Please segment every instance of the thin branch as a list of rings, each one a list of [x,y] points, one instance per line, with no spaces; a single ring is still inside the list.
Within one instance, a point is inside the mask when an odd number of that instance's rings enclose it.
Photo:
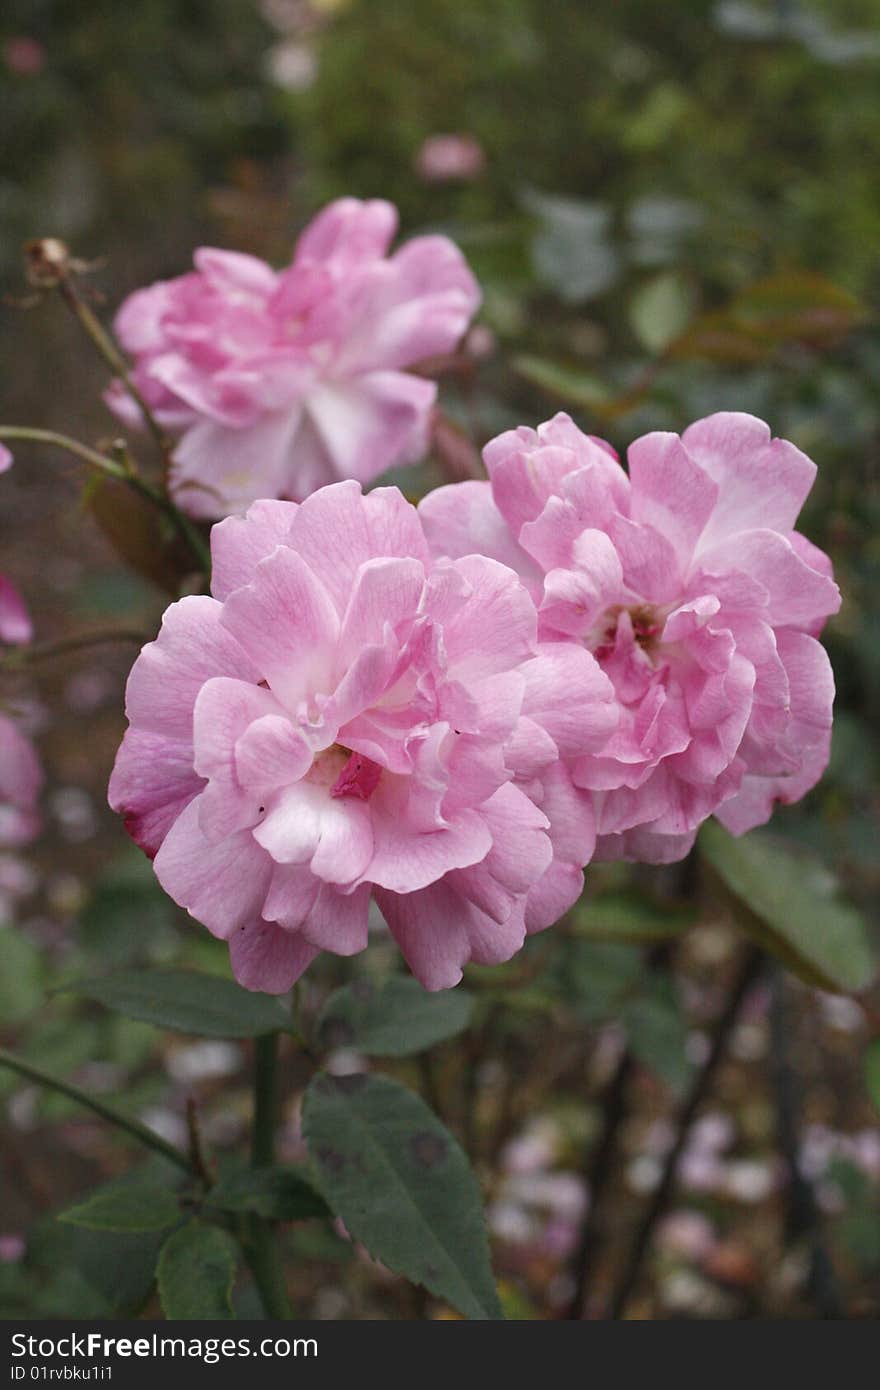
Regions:
[[[211,566],[210,547],[191,520],[173,504],[164,493],[139,475],[128,455],[123,451],[124,462],[101,453],[68,436],[52,431],[29,427],[0,425],[0,439],[19,440],[46,444],[63,449],[108,476],[125,483],[146,499],[168,518],[186,542],[200,569],[209,575]]]
[[[150,635],[127,629],[116,629],[100,632],[79,634],[53,642],[11,649],[0,660],[0,670],[14,671],[50,659],[97,646],[121,642],[142,646],[151,640]]]
[[[211,1166],[206,1154],[198,1114],[197,1104],[193,1097],[188,1097],[186,1103],[186,1115],[190,1166],[207,1189],[211,1188],[215,1181]]]
[[[0,430],[0,439],[20,440],[51,445],[62,449],[117,480],[130,481],[130,476],[121,464],[75,439],[54,431],[30,427],[1,425]]]
[[[643,1262],[659,1219],[665,1210],[674,1188],[678,1166],[692,1125],[699,1109],[708,1093],[744,1000],[763,968],[764,958],[760,948],[750,946],[742,961],[718,1022],[708,1056],[696,1074],[680,1110],[675,1141],[666,1157],[661,1179],[636,1230],[623,1270],[610,1303],[608,1316],[613,1319],[621,1318],[640,1278]]]
[[[788,1172],[787,1207],[785,1225],[786,1243],[803,1243],[809,1254],[808,1292],[822,1320],[838,1320],[846,1317],[832,1262],[823,1238],[822,1220],[813,1189],[801,1166],[799,1154],[798,1115],[800,1108],[797,1079],[791,1062],[786,1002],[786,984],[782,971],[776,966],[773,978],[773,999],[771,1011],[772,1065],[776,1104],[778,1141]]]
[[[186,1172],[191,1173],[191,1163],[183,1153],[152,1130],[121,1113],[97,1098],[88,1094],[72,1083],[56,1077],[27,1060],[0,1048],[0,1064],[39,1085],[52,1089],[88,1109],[148,1147],[161,1154]]]
[[[80,295],[72,278],[68,273],[61,273],[58,279],[58,289],[65,303],[72,312],[96,348],[100,356],[110,369],[121,381],[127,392],[142,414],[144,421],[158,448],[164,464],[170,451],[170,441],[132,379],[128,364],[114,342],[90,307]]]
[[[613,1170],[613,1163],[619,1131],[626,1114],[625,1105],[627,1088],[634,1068],[634,1060],[628,1044],[624,1043],[615,1070],[603,1096],[601,1124],[598,1140],[589,1152],[584,1172],[589,1202],[588,1212],[582,1230],[574,1261],[575,1288],[566,1315],[569,1320],[578,1320],[586,1317],[585,1304],[605,1234],[605,1196]]]

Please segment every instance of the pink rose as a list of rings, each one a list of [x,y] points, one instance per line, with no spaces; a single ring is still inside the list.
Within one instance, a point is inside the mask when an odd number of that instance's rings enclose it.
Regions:
[[[158,639],[144,648],[131,673],[127,694],[128,729],[111,779],[110,800],[136,841],[155,858],[155,872],[167,892],[230,947],[234,972],[246,987],[285,991],[322,948],[346,956],[366,947],[370,897],[376,900],[413,971],[430,990],[455,985],[467,960],[493,964],[510,958],[529,932],[548,925],[577,898],[595,837],[591,796],[574,787],[562,761],[600,751],[617,719],[612,687],[582,644],[538,642],[536,608],[512,570],[479,554],[432,563],[416,510],[392,487],[362,495],[359,483],[349,481],[321,489],[301,504],[264,500],[213,528],[213,597],[187,597],[169,607]]]
[[[390,203],[343,198],[326,207],[300,236],[291,266],[279,272],[248,255],[207,248],[196,251],[194,272],[131,294],[118,312],[115,332],[135,362],[133,377],[148,405],[166,429],[180,433],[169,481],[176,503],[194,517],[214,518],[242,511],[257,498],[303,498],[322,485],[349,476],[366,483],[391,466],[413,462],[425,453],[436,384],[405,371],[418,362],[454,350],[480,303],[479,289],[459,250],[445,236],[419,236],[387,256],[398,220]],[[128,423],[140,424],[139,414],[117,382],[107,394],[112,409]]]
[[[789,442],[771,439],[768,426],[747,414],[721,413],[693,424],[682,436],[649,433],[630,446],[627,475],[609,445],[581,433],[562,413],[536,431],[522,427],[491,441],[484,455],[492,483],[469,482],[437,490],[419,508],[433,552],[453,557],[477,549],[517,569],[540,609],[540,634],[545,641],[577,641],[593,654],[614,686],[621,722],[606,747],[570,763],[574,783],[594,795],[601,856],[672,862],[688,852],[700,823],[712,813],[735,834],[767,821],[775,802],[795,802],[816,783],[828,762],[834,689],[830,664],[816,636],[841,601],[828,558],[793,528],[815,476],[815,465]]]

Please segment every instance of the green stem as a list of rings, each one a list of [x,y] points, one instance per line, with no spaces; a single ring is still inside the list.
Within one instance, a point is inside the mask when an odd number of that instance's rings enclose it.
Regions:
[[[37,1084],[54,1090],[95,1113],[140,1142],[156,1151],[188,1173],[192,1170],[189,1161],[183,1153],[156,1133],[137,1121],[129,1118],[71,1083],[53,1076],[34,1064],[0,1047],[0,1066],[4,1066]]]
[[[278,1104],[277,1091],[277,1059],[278,1035],[274,1033],[255,1040],[254,1111],[252,1141],[252,1167],[257,1168],[271,1165],[274,1160]],[[293,1314],[286,1290],[283,1265],[271,1222],[252,1215],[247,1222],[246,1246],[249,1262],[267,1314],[271,1318],[290,1320]]]
[[[122,481],[129,481],[129,475],[122,465],[84,444],[70,437],[57,432],[38,428],[0,425],[0,439],[21,440],[52,445],[63,449],[108,475]]]
[[[20,426],[0,426],[0,439],[17,440],[46,444],[63,449],[108,476],[127,484],[168,517],[188,545],[200,569],[209,575],[211,564],[210,547],[196,527],[161,491],[139,475],[130,462],[124,463],[109,457],[70,437],[54,431]]]
[[[252,1138],[252,1166],[259,1167],[271,1165],[274,1159],[277,1112],[277,1056],[278,1034],[272,1033],[255,1039],[254,1116]]]
[[[68,275],[61,275],[58,286],[62,297],[77,319],[104,361],[122,382],[127,392],[139,409],[164,461],[166,460],[170,449],[170,442],[132,379],[129,367],[123,356],[90,307],[82,298]]]

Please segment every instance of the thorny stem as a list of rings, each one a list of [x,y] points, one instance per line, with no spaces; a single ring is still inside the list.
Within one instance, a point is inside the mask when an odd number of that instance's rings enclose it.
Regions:
[[[277,1092],[277,1059],[278,1035],[274,1033],[255,1039],[254,1109],[252,1140],[252,1167],[257,1168],[271,1165],[274,1160],[278,1103]],[[285,1284],[283,1266],[272,1226],[267,1220],[253,1215],[247,1219],[245,1243],[249,1262],[267,1314],[271,1318],[290,1320],[293,1315]]]
[[[34,1064],[0,1047],[0,1064],[36,1083],[58,1092],[93,1112],[160,1154],[188,1173],[192,1171],[187,1156],[152,1130],[119,1112],[99,1099],[88,1094],[75,1085],[52,1075]]]
[[[209,546],[193,523],[157,488],[137,473],[127,454],[124,462],[101,453],[68,436],[53,431],[21,426],[0,426],[0,439],[19,440],[46,444],[63,449],[108,476],[125,483],[146,499],[169,519],[187,543],[200,569],[210,575],[211,558]]]
[[[122,382],[126,390],[140,411],[147,427],[155,442],[164,462],[167,458],[170,448],[170,441],[133,381],[128,364],[88,304],[83,300],[69,275],[65,274],[59,278],[58,289],[65,303],[71,310],[109,368]]]
[[[661,1179],[636,1230],[622,1273],[609,1306],[608,1315],[612,1320],[621,1318],[640,1277],[643,1262],[657,1223],[666,1208],[674,1187],[678,1167],[692,1125],[699,1109],[709,1091],[745,997],[759,976],[764,964],[763,952],[757,947],[748,947],[718,1021],[708,1056],[696,1074],[680,1110],[675,1140],[666,1157]]]

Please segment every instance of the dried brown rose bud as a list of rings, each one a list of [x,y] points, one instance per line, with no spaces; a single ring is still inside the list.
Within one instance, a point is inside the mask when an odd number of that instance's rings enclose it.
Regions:
[[[25,273],[28,283],[36,288],[47,289],[54,288],[66,275],[70,268],[70,254],[66,243],[56,237],[33,239],[24,245],[25,262]]]

